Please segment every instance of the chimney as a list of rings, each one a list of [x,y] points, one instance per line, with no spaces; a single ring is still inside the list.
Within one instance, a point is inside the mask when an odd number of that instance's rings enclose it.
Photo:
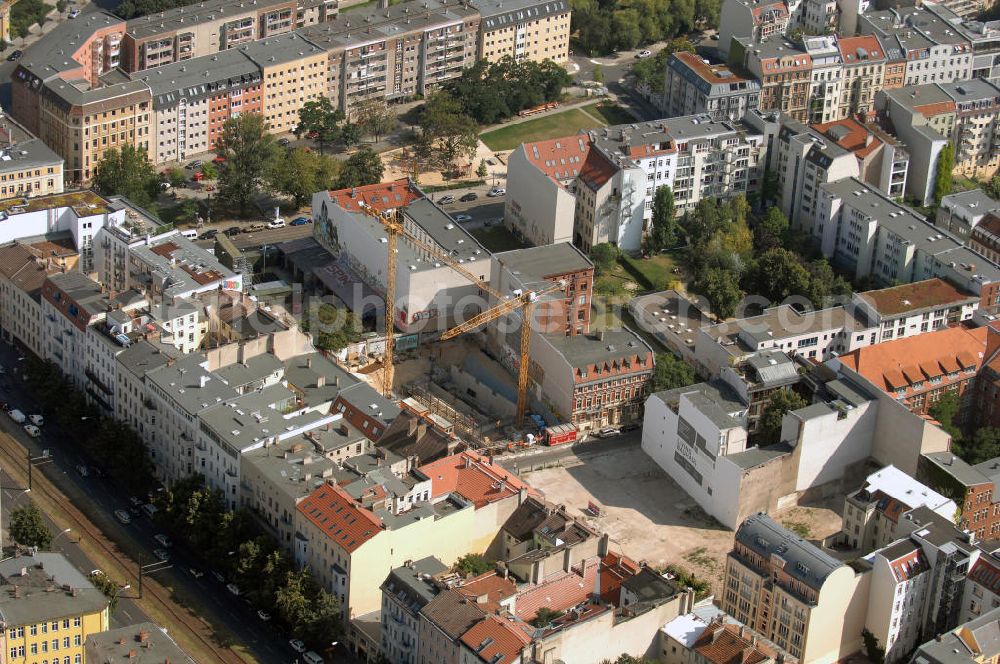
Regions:
[[[147,642],[149,638],[149,633],[143,630],[140,630],[138,637],[140,642],[143,643]]]
[[[311,368],[312,364],[312,358],[307,358],[306,361],[306,368]]]
[[[318,375],[316,381],[316,386],[317,388],[324,387],[326,384],[326,376],[322,375]]]
[[[134,649],[130,649],[128,656],[129,659],[135,659],[137,656],[137,651]]]

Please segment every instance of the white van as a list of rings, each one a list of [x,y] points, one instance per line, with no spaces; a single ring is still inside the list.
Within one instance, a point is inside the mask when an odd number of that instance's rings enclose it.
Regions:
[[[13,409],[8,412],[9,417],[15,422],[19,424],[23,424],[26,420],[24,413],[17,409]]]
[[[190,240],[194,240],[198,238],[198,233],[196,230],[188,229],[186,230],[182,230],[181,233],[182,236]]]
[[[324,664],[324,659],[320,655],[313,651],[308,651],[303,654],[303,660],[309,664]]]

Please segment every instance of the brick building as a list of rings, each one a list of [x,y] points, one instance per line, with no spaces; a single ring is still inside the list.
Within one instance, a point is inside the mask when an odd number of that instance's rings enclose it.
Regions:
[[[985,464],[972,466],[950,451],[923,454],[918,462],[917,479],[939,492],[950,497],[957,503],[961,513],[956,522],[958,527],[975,535],[976,539],[995,538],[1000,534],[1000,507],[993,497],[997,495],[994,479],[982,472],[979,467]]]

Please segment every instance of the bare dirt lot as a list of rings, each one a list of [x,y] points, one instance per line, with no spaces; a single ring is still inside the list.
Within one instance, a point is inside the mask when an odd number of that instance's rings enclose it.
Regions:
[[[573,513],[583,516],[593,527],[610,535],[613,550],[619,549],[634,559],[658,567],[673,563],[687,569],[710,583],[716,595],[720,592],[726,555],[732,547],[733,534],[704,513],[692,499],[635,444],[606,453],[566,458],[561,466],[529,471],[522,467],[521,476],[532,485],[544,491],[547,499],[558,504],[564,504]],[[792,508],[772,517],[811,540],[818,540],[839,530],[841,517],[828,506]],[[593,518],[586,511],[591,500],[602,508],[601,516]]]

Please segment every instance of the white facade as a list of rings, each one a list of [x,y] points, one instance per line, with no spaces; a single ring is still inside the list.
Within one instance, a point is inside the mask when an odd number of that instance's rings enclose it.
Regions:
[[[803,45],[812,62],[812,78],[810,92],[809,123],[824,123],[839,119],[838,103],[841,93],[843,74],[843,62],[835,36],[811,36],[804,38]],[[819,3],[820,7],[832,5],[836,11],[836,3],[827,3]]]
[[[531,146],[524,144],[513,150],[508,159],[504,221],[508,228],[534,246],[572,241],[576,203],[573,191],[575,177],[558,177],[544,173],[533,163],[526,152]],[[570,175],[579,171],[580,162],[551,166],[561,174]]]
[[[872,576],[865,627],[877,638],[880,647],[885,650],[885,663],[894,664],[909,656],[913,649],[927,638],[921,634],[933,574],[920,547],[908,539],[903,539],[872,554],[865,559],[872,565]]]

